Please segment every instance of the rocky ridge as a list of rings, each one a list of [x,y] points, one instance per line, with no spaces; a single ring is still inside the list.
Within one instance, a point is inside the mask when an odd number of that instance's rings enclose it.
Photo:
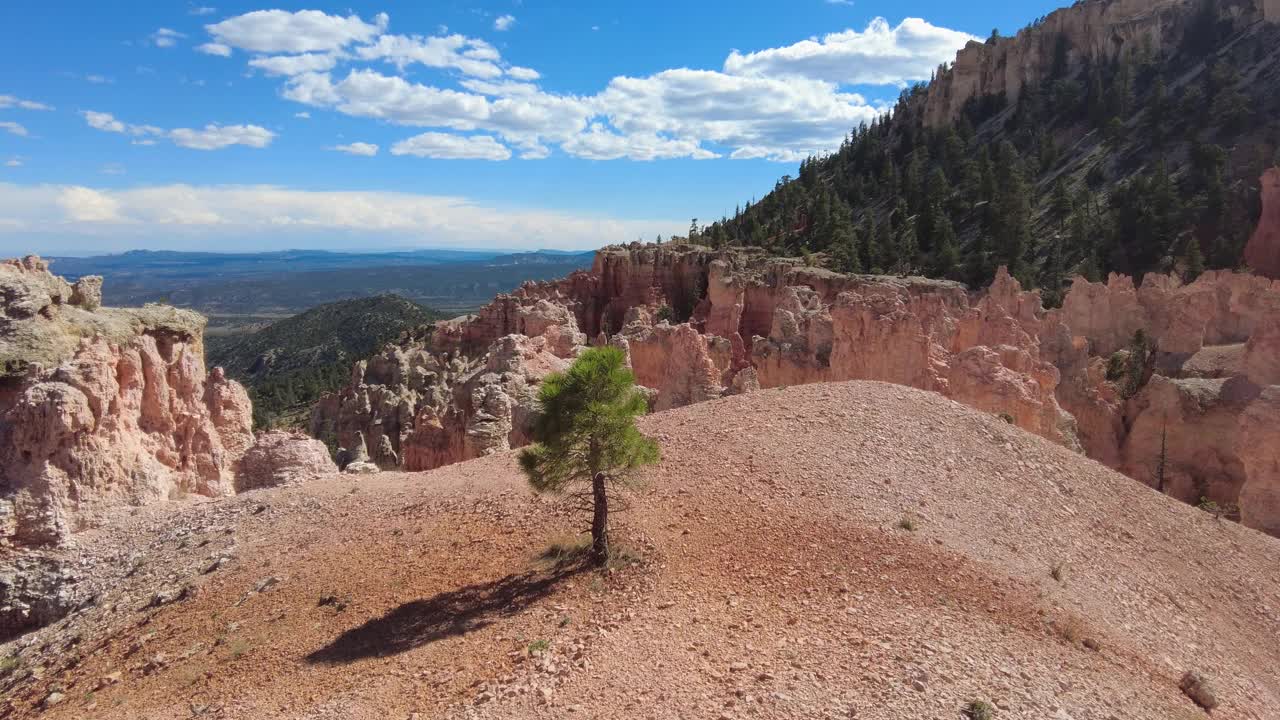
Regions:
[[[376,720],[516,718],[958,718],[979,699],[999,718],[1169,720],[1205,716],[1196,706],[1212,696],[1215,720],[1263,720],[1280,714],[1280,622],[1278,541],[1165,497],[1073,452],[930,392],[881,383],[810,384],[722,398],[644,417],[640,429],[662,445],[662,462],[644,470],[630,511],[618,515],[615,530],[635,562],[599,574],[548,561],[543,550],[582,529],[581,514],[532,494],[511,451],[416,474],[340,475],[219,501],[118,512],[84,543],[84,581],[101,590],[97,603],[0,648],[0,715],[17,718],[121,720]]]
[[[215,368],[206,374],[202,341],[205,319],[197,313],[161,306],[127,309],[101,307],[101,278],[86,276],[73,285],[49,272],[47,263],[35,257],[0,262],[0,485],[0,638],[55,618],[72,603],[74,573],[67,569],[65,547],[74,543],[73,534],[93,525],[110,508],[195,496],[218,497],[236,493],[239,461],[254,444],[250,401],[243,388]],[[275,455],[276,465],[291,465],[296,444],[320,445],[305,437],[258,448],[254,463]],[[327,468],[313,454],[294,468],[300,474],[327,472],[333,465],[321,448]]]
[[[381,467],[419,471],[525,445],[540,378],[566,365],[587,342],[624,347],[639,383],[652,391],[652,408],[662,410],[762,388],[847,380],[879,380],[934,391],[1090,456],[1189,503],[1212,502],[1252,527],[1280,533],[1280,472],[1266,453],[1280,441],[1275,384],[1280,381],[1279,283],[1243,273],[1211,272],[1186,285],[1173,276],[1147,276],[1140,288],[1128,277],[1114,276],[1104,285],[1077,278],[1061,309],[1045,310],[1038,293],[1025,291],[1003,271],[988,290],[972,294],[959,284],[915,278],[847,276],[749,250],[714,250],[690,245],[629,246],[600,250],[593,268],[556,282],[529,284],[471,316],[439,324],[430,339],[394,346],[357,367],[350,385],[324,399],[312,412],[311,432],[349,446],[360,432],[370,439],[370,455]],[[1154,348],[1151,366],[1124,372],[1139,330]]]

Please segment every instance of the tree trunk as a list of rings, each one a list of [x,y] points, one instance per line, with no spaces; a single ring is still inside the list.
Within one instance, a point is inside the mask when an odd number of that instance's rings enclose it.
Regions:
[[[609,556],[608,537],[608,499],[606,485],[606,477],[604,473],[597,473],[593,478],[592,485],[594,510],[592,528],[592,541],[591,558],[596,565],[603,566],[607,564]]]

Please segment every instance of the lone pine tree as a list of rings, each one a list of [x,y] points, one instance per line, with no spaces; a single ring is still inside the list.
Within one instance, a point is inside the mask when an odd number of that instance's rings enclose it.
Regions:
[[[658,462],[659,447],[636,428],[635,419],[648,411],[647,399],[635,385],[633,373],[626,367],[624,353],[614,346],[586,349],[566,372],[552,374],[545,379],[539,393],[540,413],[534,425],[534,444],[522,451],[519,458],[521,466],[535,492],[571,495],[592,508],[591,559],[597,565],[604,565],[610,557],[608,528],[611,496],[627,485],[633,469]]]

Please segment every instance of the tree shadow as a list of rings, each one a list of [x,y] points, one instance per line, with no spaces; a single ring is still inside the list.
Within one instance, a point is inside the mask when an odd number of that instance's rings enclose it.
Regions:
[[[440,593],[430,598],[409,602],[344,633],[325,646],[307,656],[306,661],[312,664],[344,664],[363,659],[399,654],[450,637],[461,636],[488,626],[500,618],[516,615],[551,593],[560,582],[589,568],[583,564],[573,564],[547,572],[531,571]]]

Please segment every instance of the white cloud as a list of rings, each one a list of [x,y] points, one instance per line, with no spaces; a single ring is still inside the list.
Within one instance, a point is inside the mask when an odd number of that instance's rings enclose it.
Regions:
[[[53,107],[43,103],[19,98],[9,95],[0,95],[0,109],[16,108],[19,109],[37,111],[50,111],[54,109]]]
[[[304,119],[311,119],[311,114],[306,111],[295,112],[294,116],[295,118]]]
[[[272,186],[210,186],[166,185],[114,190],[73,186],[0,184],[0,246],[6,253],[39,251],[49,253],[55,246],[107,251],[141,247],[203,247],[260,249],[291,247],[304,238],[313,243],[338,243],[342,248],[360,244],[534,248],[550,247],[592,249],[608,243],[629,242],[639,236],[679,233],[688,222],[671,219],[628,219],[550,211],[512,209],[477,203],[466,198],[402,193],[349,191],[326,192],[297,190]]]
[[[81,113],[90,127],[99,130],[108,132],[121,133],[126,132],[126,127],[124,123],[114,118],[113,114],[94,111],[82,111]]]
[[[169,132],[168,137],[176,144],[182,147],[203,150],[214,150],[236,145],[242,145],[254,148],[266,148],[275,137],[275,133],[255,125],[228,125],[208,124],[202,129],[177,128]]]
[[[771,148],[778,160],[798,153],[800,157],[837,148],[846,134],[861,122],[870,122],[879,110],[859,95],[841,92],[830,83],[808,80],[741,77],[710,71],[681,69],[664,71],[646,78],[616,77],[595,100],[615,128],[627,135],[661,134],[669,137],[710,142],[735,151],[745,147]]]
[[[593,124],[587,131],[572,138],[561,145],[565,151],[578,157],[596,160],[610,160],[622,158],[645,161],[689,157],[696,159],[712,159],[720,156],[700,147],[697,141],[664,138],[652,133],[639,133],[623,135],[611,131],[599,124]]]
[[[186,34],[167,28],[161,28],[154,33],[150,37],[152,43],[156,46],[162,48],[169,48],[175,46],[177,41],[186,37]]]
[[[122,175],[126,174],[126,170],[125,166],[119,163],[109,163],[100,167],[100,173],[108,175]]]
[[[366,60],[382,60],[392,64],[402,71],[409,65],[418,64],[433,68],[455,69],[468,76],[486,78],[498,78],[504,73],[497,63],[501,56],[491,45],[484,41],[455,34],[429,37],[396,35],[382,35],[374,43],[356,48],[357,57]]]
[[[377,155],[379,148],[377,144],[361,142],[355,142],[350,144],[334,146],[330,149],[349,154],[370,157]]]
[[[29,133],[26,127],[18,123],[10,121],[0,121],[0,129],[11,134],[21,137],[28,137]]]
[[[507,69],[507,74],[513,79],[521,81],[536,81],[542,76],[537,71],[530,68],[517,66],[513,66]]]
[[[497,31],[507,31],[516,24],[516,19],[513,15],[505,14],[495,19],[493,27]]]
[[[411,155],[416,157],[440,159],[450,159],[505,160],[511,158],[511,150],[488,135],[465,136],[434,132],[427,132],[396,143],[391,147],[391,153],[398,156]]]
[[[188,12],[189,15],[198,16],[205,16],[214,14],[218,11],[214,7],[202,6],[197,6],[191,8]]]
[[[953,59],[956,51],[975,37],[966,33],[935,26],[920,18],[907,18],[894,28],[883,18],[876,18],[861,32],[850,30],[826,35],[820,40],[806,40],[789,46],[764,50],[744,55],[734,50],[725,62],[724,69],[728,74],[778,78],[798,77],[842,84],[898,84],[908,81],[928,79],[940,64]]]
[[[192,149],[211,150],[237,145],[259,148],[266,148],[275,137],[275,133],[255,125],[223,125],[212,123],[201,129],[180,128],[169,130],[150,125],[127,124],[115,118],[112,114],[93,111],[81,111],[89,127],[106,132],[134,135],[134,145],[155,145],[155,137],[165,137],[178,146]]]
[[[106,194],[86,187],[72,186],[60,189],[56,196],[56,204],[61,207],[66,219],[73,222],[98,223],[119,222],[120,203]]]
[[[23,166],[23,160],[18,157],[13,157],[5,160],[4,166],[10,168],[15,168]]]
[[[283,76],[291,76],[309,72],[325,71],[333,68],[337,62],[337,58],[331,54],[306,53],[299,55],[286,55],[255,58],[249,61],[250,66],[260,69],[270,75]]]
[[[114,79],[109,77],[97,74],[88,74],[84,79],[89,82],[95,84],[110,84],[114,83]]]
[[[232,49],[227,45],[215,42],[208,42],[195,47],[197,51],[205,54],[222,57],[230,57],[232,54]]]
[[[399,77],[383,75],[370,70],[350,71],[346,78],[334,84],[328,74],[310,73],[295,77],[285,92],[285,97],[307,104],[322,106],[334,106],[345,114],[380,119],[403,125],[438,126],[470,131],[490,113],[489,102],[481,96],[411,83]]]
[[[368,23],[355,15],[341,17],[314,10],[305,10],[291,13],[283,10],[260,10],[233,17],[205,27],[218,43],[257,53],[284,53],[331,52],[340,50],[354,43],[366,43],[385,30],[389,20],[385,12],[376,16],[373,23]]]
[[[291,53],[251,58],[250,66],[284,78],[283,97],[310,106],[399,125],[482,134],[483,141],[443,132],[424,134],[424,155],[464,146],[484,159],[510,158],[515,150],[523,160],[548,157],[555,146],[572,155],[593,159],[758,158],[789,162],[834,150],[852,129],[889,109],[885,103],[874,103],[846,88],[856,84],[900,85],[927,77],[972,36],[910,18],[893,27],[877,18],[862,31],[848,30],[786,46],[748,53],[730,52],[720,70],[676,68],[641,77],[617,76],[595,94],[580,96],[546,92],[536,84],[541,75],[534,69],[509,63],[491,43],[457,34],[429,36],[385,34],[388,18],[381,14],[372,25],[353,15],[345,18],[315,12],[258,11],[207,26],[217,41],[259,53]],[[456,71],[458,76],[433,84],[411,80],[405,73],[414,65]],[[387,74],[367,67],[369,61],[387,62],[399,72]]]

